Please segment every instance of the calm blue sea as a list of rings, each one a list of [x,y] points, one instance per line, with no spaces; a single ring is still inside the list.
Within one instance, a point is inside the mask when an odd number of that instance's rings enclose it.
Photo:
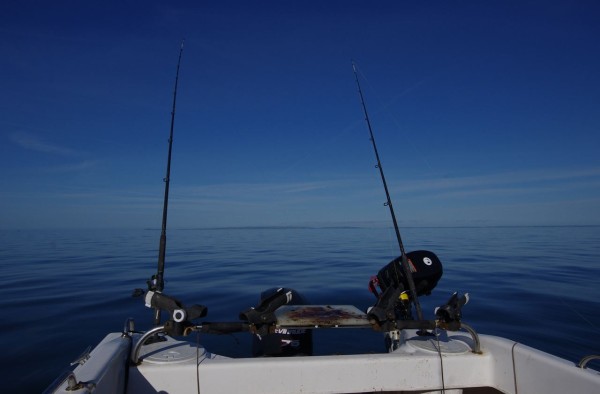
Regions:
[[[132,289],[145,287],[145,281],[155,272],[159,234],[157,230],[30,230],[0,232],[0,307],[3,315],[0,327],[1,366],[4,392],[40,392],[89,345],[95,345],[108,332],[120,331],[126,318],[134,317],[138,329],[150,328],[153,313],[145,307],[142,299],[131,297]],[[433,308],[442,303],[455,291],[471,293],[471,300],[463,310],[463,319],[480,332],[508,337],[576,362],[584,355],[600,352],[600,227],[495,227],[491,228],[402,228],[403,238],[407,250],[426,249],[436,252],[444,265],[444,275],[432,295],[421,299],[426,317],[433,318]],[[363,310],[374,303],[374,296],[366,289],[369,278],[399,253],[392,229],[373,227],[337,228],[255,228],[172,230],[168,232],[165,293],[177,297],[185,304],[203,304],[209,307],[208,321],[235,321],[240,311],[257,303],[260,292],[273,286],[288,286],[300,291],[311,303],[352,304]],[[380,334],[363,330],[320,330],[314,333],[316,354],[385,351]],[[212,351],[232,356],[250,355],[250,337],[246,334],[224,336],[203,336],[202,341]]]

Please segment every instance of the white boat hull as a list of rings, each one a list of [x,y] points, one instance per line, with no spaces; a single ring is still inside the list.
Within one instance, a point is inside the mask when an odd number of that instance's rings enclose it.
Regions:
[[[594,370],[578,368],[573,363],[518,343],[500,337],[480,335],[481,354],[472,353],[473,341],[468,334],[460,332],[440,335],[439,341],[434,337],[421,337],[406,329],[401,347],[391,353],[298,357],[274,357],[234,359],[212,354],[202,347],[190,342],[172,339],[142,346],[139,366],[125,360],[126,350],[130,351],[130,340],[117,333],[109,334],[92,352],[89,360],[74,370],[76,381],[84,383],[77,391],[66,391],[67,381],[53,392],[66,393],[92,392],[97,393],[235,393],[346,393],[379,392],[424,393],[436,392],[455,393],[492,393],[497,392],[514,394],[565,393],[590,394],[600,392],[600,373]]]

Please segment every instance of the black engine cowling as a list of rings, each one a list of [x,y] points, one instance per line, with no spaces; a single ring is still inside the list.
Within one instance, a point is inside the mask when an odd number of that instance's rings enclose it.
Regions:
[[[441,262],[437,256],[432,252],[424,250],[418,250],[406,254],[418,296],[430,294],[437,284],[442,275],[443,271]],[[409,290],[409,284],[403,269],[401,256],[392,261],[380,270],[377,275],[378,283],[383,292],[389,287],[403,290]]]
[[[271,356],[281,356],[285,357],[294,356],[309,356],[313,354],[312,330],[308,329],[298,329],[276,328],[271,328],[267,332],[253,334],[253,341],[252,352],[254,357]],[[307,304],[306,299],[295,290],[287,288],[271,288],[261,293],[261,298],[258,310],[265,304],[274,305],[284,304],[295,305],[300,305]],[[249,313],[243,313],[240,317],[245,318]],[[285,301],[278,302],[283,297]]]

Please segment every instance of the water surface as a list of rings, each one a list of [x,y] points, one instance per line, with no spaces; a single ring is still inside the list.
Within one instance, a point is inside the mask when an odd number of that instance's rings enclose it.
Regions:
[[[29,230],[0,232],[0,305],[4,315],[0,330],[0,345],[5,350],[1,368],[9,378],[5,392],[40,392],[89,345],[96,345],[107,332],[120,331],[127,317],[134,317],[138,329],[148,329],[152,323],[152,312],[144,306],[142,299],[130,297],[134,288],[142,288],[156,269],[159,230]],[[471,302],[463,309],[463,319],[479,332],[507,337],[576,362],[584,355],[600,352],[600,227],[494,227],[490,228],[408,228],[401,231],[407,250],[427,249],[437,253],[444,266],[444,275],[431,296],[421,298],[425,318],[433,318],[433,307],[443,303],[455,291],[471,293]],[[335,228],[255,228],[172,230],[168,232],[165,292],[188,304],[204,304],[209,308],[208,320],[236,320],[239,312],[256,303],[261,291],[274,286],[288,286],[300,291],[311,303],[352,304],[363,310],[375,302],[367,287],[368,279],[399,253],[392,229],[371,227],[339,227]],[[315,354],[381,352],[385,350],[379,333],[362,330],[320,330],[315,333]],[[250,339],[247,333],[224,336],[203,336],[202,341],[210,351],[236,357],[250,355]]]

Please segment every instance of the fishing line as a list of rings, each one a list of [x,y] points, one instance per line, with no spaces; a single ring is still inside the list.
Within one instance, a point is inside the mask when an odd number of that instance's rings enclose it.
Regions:
[[[394,115],[389,109],[393,103],[401,97],[415,89],[426,81],[433,77],[429,77],[422,79],[413,85],[405,89],[397,95],[393,97],[385,103],[381,99],[367,77],[358,69],[360,76],[364,79],[373,95],[380,105],[380,108],[374,112],[379,113],[385,111],[392,120],[397,129],[403,132],[405,136],[404,140],[408,142],[408,143],[416,153],[419,158],[423,160],[423,161],[431,172],[436,172],[432,167],[430,163],[427,159],[427,156],[422,153],[413,142],[413,138],[407,138],[404,132],[404,130],[400,123]]]
[[[576,310],[568,303],[561,297],[560,296],[560,301],[569,309],[574,313],[580,317],[583,321],[590,325],[595,331],[599,331],[600,333],[600,328],[599,328],[582,314]]]
[[[514,342],[512,347],[511,350],[511,356],[512,360],[513,374],[514,390],[515,394],[518,394],[518,390],[517,377],[516,370],[515,351],[515,347],[516,347],[518,343]]]
[[[388,237],[388,241],[387,244],[390,256],[394,256],[395,257],[396,250],[394,246],[398,247],[397,246],[397,241],[394,238],[396,237],[392,228],[388,226],[386,226],[386,233]]]
[[[437,328],[435,329],[435,333],[437,344],[437,348],[440,361],[441,378],[442,382],[442,392],[445,393],[445,381],[444,374],[443,361],[439,336],[439,332]]]
[[[433,76],[423,78],[411,86],[408,87],[395,96],[388,100],[387,104],[384,104],[382,100],[379,100],[379,98],[376,94],[375,96],[380,102],[381,106],[380,109],[374,112],[377,113],[384,109],[386,109],[392,105],[396,101],[401,97],[415,89],[421,85],[426,81],[433,78]],[[362,73],[360,69],[357,69],[358,73],[360,74],[361,78],[365,80],[371,90],[375,93],[375,89],[368,79],[364,73]]]
[[[197,367],[196,368],[197,392],[200,393],[200,387],[199,368],[199,360],[200,354],[199,356],[200,340],[200,331],[196,329],[196,339],[197,337],[196,344],[196,363]]]

